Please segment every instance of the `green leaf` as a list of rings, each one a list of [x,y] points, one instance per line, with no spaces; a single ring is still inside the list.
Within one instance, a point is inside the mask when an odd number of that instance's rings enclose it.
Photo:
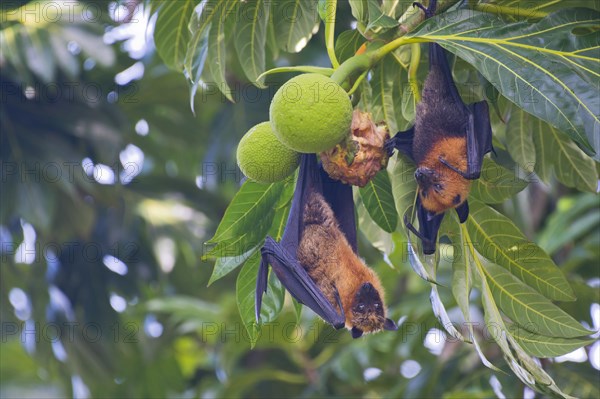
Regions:
[[[184,71],[189,79],[197,86],[201,76],[208,50],[208,37],[212,21],[218,9],[221,8],[226,0],[211,0],[202,2],[196,7],[190,19],[188,26],[191,36],[187,47],[184,66]]]
[[[285,289],[272,270],[269,274],[267,290],[263,295],[263,301],[261,307],[261,323],[266,323],[273,322],[281,312],[283,308],[285,296]]]
[[[257,275],[261,257],[259,252],[255,252],[245,263],[238,276],[236,284],[236,299],[241,319],[248,333],[251,347],[254,347],[259,336],[259,328],[255,318],[255,301],[256,283]],[[261,309],[261,318],[263,313],[269,313],[265,305]],[[270,290],[267,290],[267,296]]]
[[[536,162],[536,152],[532,132],[532,126],[531,119],[527,113],[512,105],[511,111],[506,130],[506,146],[512,158],[516,162],[527,172],[533,172]]]
[[[208,243],[217,243],[217,245],[208,252],[208,256],[227,257],[240,255],[250,250],[262,241],[271,227],[274,216],[273,209],[281,199],[282,193],[286,185],[285,181],[269,184],[262,184],[246,180],[226,210],[214,236]]]
[[[500,370],[489,361],[481,349],[475,335],[470,315],[470,296],[473,285],[473,278],[471,270],[472,266],[471,258],[463,239],[462,234],[454,234],[452,235],[453,249],[453,260],[452,267],[453,271],[452,280],[452,293],[463,315],[469,334],[469,339],[472,343],[480,359],[485,366],[497,371]],[[453,229],[458,233],[459,231],[457,216],[453,215],[451,218],[446,217],[444,222],[448,223],[449,218]]]
[[[584,328],[573,318],[542,295],[502,268],[492,263],[487,263],[484,268],[484,274],[494,297],[500,308],[506,315],[521,326],[529,331],[553,337],[568,338],[585,336],[592,333]]]
[[[259,326],[256,322],[255,317],[255,304],[256,284],[257,274],[261,259],[261,255],[258,250],[248,259],[242,268],[238,276],[236,284],[236,299],[241,319],[247,330],[250,338],[251,347],[253,347],[259,337],[260,331]],[[285,290],[274,274],[270,273],[268,281],[267,291],[263,294],[263,300],[261,308],[261,323],[273,321],[282,310]]]
[[[284,182],[279,182],[268,184],[264,184],[258,183],[248,180],[242,186],[228,207],[213,237],[208,242],[220,242],[226,240],[235,239],[239,234],[252,229],[258,221],[270,215],[273,217],[272,209],[279,200],[282,192],[285,187]]]
[[[517,177],[516,173],[512,172],[496,163],[488,158],[484,158],[483,166],[481,172],[481,177],[472,183],[470,195],[485,203],[493,204],[502,202],[520,192],[527,186],[527,182]]]
[[[260,248],[257,246],[240,255],[225,257],[221,257],[216,260],[212,274],[207,285],[210,286],[214,282],[225,276],[235,269],[241,265],[256,252]]]
[[[187,51],[187,47],[191,36],[188,28],[188,24],[192,16],[194,5],[194,1],[190,0],[173,1],[165,2],[158,12],[158,16],[155,25],[154,36],[154,40],[158,54],[169,68],[179,71],[183,70],[184,63]]]
[[[551,171],[554,171],[557,179],[566,186],[576,188],[582,191],[586,191],[595,193],[598,186],[598,173],[597,173],[594,160],[588,156],[570,140],[567,136],[550,125],[536,118],[532,118],[533,132],[533,139],[535,144],[537,161],[535,165],[535,171],[542,180],[546,182],[550,180]]]
[[[460,9],[442,14],[427,21],[416,31],[406,36],[423,38],[437,42],[472,65],[508,99],[526,111],[549,123],[570,136],[588,153],[600,160],[600,117],[597,113],[600,108],[600,96],[596,95],[600,88],[600,59],[595,55],[600,41],[599,34],[575,35],[572,30],[597,26],[600,22],[600,13],[586,9],[569,8],[560,10],[533,24],[528,21],[511,22],[501,17],[466,9]]]
[[[384,230],[389,233],[395,231],[398,221],[398,215],[395,207],[391,184],[387,169],[381,171],[363,187],[359,191],[365,207],[373,220]]]
[[[511,332],[512,335],[525,351],[531,355],[542,358],[555,357],[564,355],[584,346],[591,344],[596,340],[592,338],[564,338],[550,337],[530,332],[519,327],[516,332]]]
[[[241,3],[238,9],[234,41],[235,46],[240,63],[248,79],[259,87],[264,87],[263,79],[257,79],[265,71],[265,47],[270,8],[265,0],[256,0]]]
[[[571,243],[580,238],[593,233],[594,229],[597,231],[600,226],[600,210],[598,207],[598,195],[585,193],[574,197],[570,197],[561,198],[557,205],[557,209],[548,220],[545,228],[541,233],[538,240],[539,244],[545,251],[551,255],[567,244]]]
[[[415,199],[417,187],[414,176],[415,168],[414,164],[404,155],[398,152],[396,159],[390,159],[390,163],[394,162],[390,178],[392,186],[392,191],[397,211],[401,218],[405,216],[407,211],[413,204]]]
[[[365,26],[368,22],[368,9],[367,0],[351,0],[349,2],[351,9],[352,14],[357,21]]]
[[[400,69],[393,56],[387,56],[375,67],[372,73],[372,77],[370,82],[372,89],[372,94],[371,103],[374,122],[384,120],[387,124],[390,132],[398,132],[398,125],[396,119],[396,114],[394,96],[394,89],[399,79],[399,73]]]
[[[486,329],[490,332],[493,339],[497,342],[501,349],[507,363],[516,376],[525,384],[533,389],[565,397],[566,396],[558,387],[554,381],[544,370],[539,363],[534,361],[520,346],[517,341],[513,338],[505,323],[503,318],[495,302],[486,276],[484,266],[475,258],[476,270],[481,286],[482,299]],[[471,252],[473,256],[477,256],[471,248]]]
[[[367,5],[369,22],[366,29],[371,30],[379,28],[386,29],[392,28],[398,26],[399,22],[393,18],[385,14],[381,9],[377,1],[378,0],[367,0]]]
[[[231,14],[234,8],[238,4],[237,0],[229,0],[219,3],[215,11],[216,20],[212,23],[208,39],[209,42],[207,58],[211,61],[208,63],[213,81],[229,101],[233,101],[231,90],[225,78],[226,64],[226,43],[225,20],[227,16]]]
[[[520,231],[508,218],[486,205],[476,200],[469,201],[470,209],[470,216],[467,220],[467,228],[477,251],[494,263],[505,268],[512,274],[550,299],[567,301],[576,299],[570,286],[560,270],[546,253],[534,243],[528,241]]]
[[[335,53],[340,63],[348,59],[355,55],[356,52],[365,41],[364,37],[356,30],[348,30],[341,33],[337,38],[335,42]]]
[[[365,207],[359,195],[355,200],[356,211],[358,218],[358,227],[367,239],[371,245],[387,255],[393,250],[393,243],[391,234],[382,230],[382,228],[375,223]]]
[[[276,37],[279,48],[287,52],[294,53],[300,52],[306,45],[318,27],[318,23],[319,17],[316,2],[303,0],[279,0],[273,3],[272,11]]]

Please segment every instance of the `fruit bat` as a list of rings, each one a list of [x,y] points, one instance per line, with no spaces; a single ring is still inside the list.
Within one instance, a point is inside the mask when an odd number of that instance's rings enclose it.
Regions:
[[[259,322],[263,294],[267,288],[268,266],[271,265],[277,277],[295,299],[308,307],[337,329],[345,327],[350,330],[353,338],[357,338],[367,333],[383,330],[397,330],[396,324],[387,317],[382,286],[376,274],[359,259],[357,252],[357,237],[352,187],[330,178],[318,162],[314,154],[302,154],[301,163],[293,199],[285,230],[280,243],[268,235],[261,250],[262,256],[256,283],[255,316]]]
[[[467,219],[469,211],[467,199],[470,188],[470,181],[479,178],[484,155],[493,150],[492,145],[492,133],[487,102],[483,101],[468,105],[463,102],[456,88],[444,49],[436,43],[429,43],[429,72],[424,84],[421,101],[416,105],[416,118],[414,126],[406,131],[400,132],[384,144],[390,153],[396,148],[411,158],[417,166],[415,177],[418,185],[416,207],[419,229],[415,229],[405,216],[405,223],[410,230],[422,240],[423,254],[431,254],[435,252],[438,232],[446,210],[455,208],[461,224]],[[413,3],[425,11],[426,19],[434,15],[437,1],[431,0],[428,8],[424,8],[421,4]]]

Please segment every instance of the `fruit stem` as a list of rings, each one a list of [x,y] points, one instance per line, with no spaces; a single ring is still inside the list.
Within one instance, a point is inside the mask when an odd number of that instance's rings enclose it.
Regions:
[[[362,54],[353,56],[340,65],[331,76],[331,79],[340,85],[353,76],[357,74],[363,73],[373,67],[379,62],[388,54],[400,47],[407,44],[429,42],[430,40],[423,38],[412,38],[400,37],[372,51],[368,51]]]
[[[417,76],[420,59],[421,55],[420,46],[418,43],[412,43],[411,46],[411,57],[409,66],[408,71],[408,75],[410,88],[412,92],[416,103],[420,102],[420,91],[418,85],[418,81]]]
[[[366,76],[368,72],[369,71],[364,71],[358,78],[355,82],[351,89],[348,91],[348,95],[352,95],[358,88]]]
[[[334,35],[335,31],[335,24],[337,4],[337,0],[327,0],[325,7],[325,36],[327,52],[331,63],[334,68],[338,68],[340,65],[335,53]]]

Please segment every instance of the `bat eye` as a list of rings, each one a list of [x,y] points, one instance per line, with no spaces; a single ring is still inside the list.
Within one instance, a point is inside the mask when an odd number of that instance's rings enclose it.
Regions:
[[[363,303],[361,303],[358,305],[358,309],[361,311],[364,310],[365,306]]]
[[[377,301],[375,304],[374,302],[374,307],[377,309],[379,309],[380,305]]]
[[[435,186],[434,187],[436,191],[441,191],[443,187],[442,186],[441,184],[437,183],[433,185]]]

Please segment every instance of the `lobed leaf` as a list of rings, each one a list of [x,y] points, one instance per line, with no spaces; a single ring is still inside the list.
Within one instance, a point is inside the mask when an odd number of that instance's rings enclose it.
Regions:
[[[182,72],[189,42],[191,36],[188,28],[188,24],[192,16],[195,1],[189,0],[181,0],[165,2],[159,10],[155,25],[154,34],[154,41],[158,53],[168,67]]]
[[[566,135],[550,125],[538,119],[526,116],[532,120],[532,130],[533,140],[535,144],[537,162],[534,169],[536,173],[543,181],[549,182],[552,170],[559,181],[569,187],[574,187],[581,191],[596,192],[598,185],[598,174],[594,160],[589,157],[569,139]]]
[[[514,321],[529,331],[553,337],[566,338],[581,337],[592,333],[584,328],[573,318],[545,297],[502,268],[489,262],[483,269],[485,277],[492,292],[494,298],[503,312]]]
[[[600,210],[598,206],[598,195],[586,193],[575,197],[561,199],[558,204],[557,209],[551,216],[547,222],[546,226],[539,236],[539,244],[545,251],[551,255],[564,246],[587,235],[594,234],[598,237],[597,232],[600,227]]]
[[[473,199],[469,202],[470,208],[470,216],[467,221],[467,228],[477,251],[492,262],[503,267],[513,275],[545,296],[550,299],[567,301],[576,299],[570,286],[560,270],[546,253],[534,243],[528,241],[520,231],[508,218],[486,205]]]
[[[512,335],[514,338],[525,351],[531,355],[542,358],[555,357],[564,355],[584,346],[592,344],[596,339],[590,338],[566,338],[550,337],[538,334],[519,328],[517,332],[513,332]]]
[[[260,248],[257,246],[240,255],[221,257],[217,258],[211,276],[207,285],[209,286],[216,281],[227,275],[241,265],[256,252]]]
[[[365,41],[364,37],[356,30],[348,30],[343,32],[336,38],[335,45],[335,53],[340,63],[348,59],[355,55],[355,54],[360,47]]]
[[[218,4],[214,12],[216,19],[212,24],[209,32],[208,41],[208,50],[209,68],[213,81],[228,100],[233,101],[231,90],[225,78],[226,64],[226,42],[225,21],[228,15],[232,14],[236,5],[238,4],[237,0],[227,0]]]
[[[522,190],[527,186],[527,182],[517,177],[516,173],[512,172],[489,159],[490,158],[484,158],[483,166],[481,172],[481,178],[472,182],[470,195],[485,203],[491,204],[500,203],[510,198]]]
[[[536,162],[536,152],[533,137],[531,118],[525,112],[518,108],[513,106],[507,123],[506,134],[506,147],[513,160],[523,168],[526,172],[533,172]]]
[[[387,56],[373,69],[370,83],[372,90],[372,96],[371,101],[373,117],[374,121],[379,121],[384,120],[388,126],[390,132],[398,132],[398,125],[396,119],[397,112],[395,109],[396,104],[394,98],[394,89],[397,84],[399,73],[399,67],[392,56]]]
[[[235,196],[226,211],[213,237],[207,242],[218,244],[207,254],[220,257],[241,255],[257,245],[263,240],[270,228],[275,216],[273,210],[280,201],[286,185],[291,183],[285,181],[268,184],[262,184],[250,181],[246,181]]]
[[[260,252],[255,252],[245,263],[237,277],[236,286],[236,299],[241,319],[249,335],[251,347],[254,347],[259,336],[259,328],[255,318],[255,295],[257,274],[261,258]],[[265,305],[261,310],[261,317],[263,312],[268,313]],[[271,291],[268,289],[266,295]]]
[[[254,83],[259,87],[264,87],[264,79],[259,79],[259,77],[265,70],[265,48],[267,32],[267,26],[269,21],[270,5],[266,0],[257,0],[253,1],[242,2],[238,8],[237,17],[237,23],[235,29],[234,45],[242,68],[248,79]]]
[[[280,49],[292,53],[298,53],[304,48],[312,36],[317,31],[319,18],[317,3],[313,1],[299,0],[279,0],[273,3],[272,13],[273,13],[274,28],[277,44]]]

